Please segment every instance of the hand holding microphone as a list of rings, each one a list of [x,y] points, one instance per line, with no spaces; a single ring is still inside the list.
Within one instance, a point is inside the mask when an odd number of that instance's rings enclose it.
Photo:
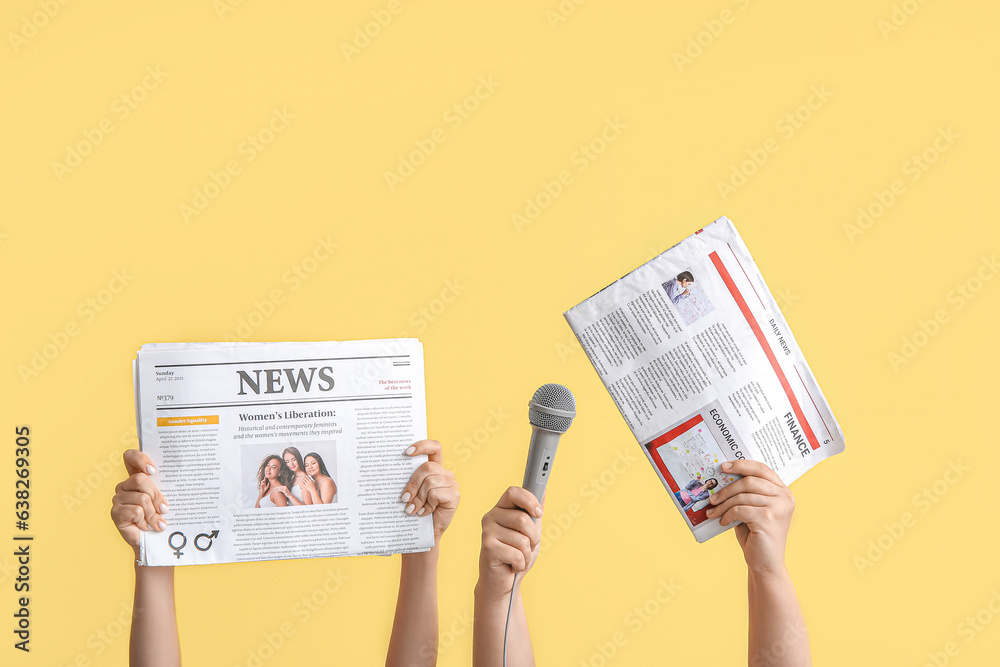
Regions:
[[[477,596],[498,601],[504,600],[512,591],[514,574],[524,575],[531,567],[537,557],[541,536],[541,524],[532,519],[542,517],[542,509],[534,495],[520,487],[509,487],[497,503],[482,519],[482,540],[480,558],[480,575],[477,587]]]
[[[522,487],[509,487],[499,501],[483,518],[479,581],[476,587],[476,620],[474,634],[474,663],[477,667],[507,664],[508,655],[512,656],[512,665],[534,665],[533,654],[517,580],[529,571],[538,556],[541,538],[542,506],[560,438],[568,429],[576,413],[575,398],[565,386],[547,383],[537,390],[529,403],[529,420],[532,430]],[[508,648],[508,633],[512,638]]]
[[[499,598],[506,597],[513,588],[513,574],[524,574],[529,570],[537,557],[541,536],[540,518],[547,485],[550,478],[560,438],[569,428],[575,415],[575,400],[572,393],[564,386],[556,384],[545,384],[537,390],[530,401],[528,417],[532,430],[522,486],[508,488],[495,507],[483,517],[483,527],[480,563],[480,593]]]

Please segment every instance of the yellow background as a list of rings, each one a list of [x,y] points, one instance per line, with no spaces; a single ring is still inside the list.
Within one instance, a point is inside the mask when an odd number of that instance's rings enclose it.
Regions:
[[[277,289],[284,301],[248,332],[247,340],[329,340],[417,335],[425,344],[429,425],[462,483],[463,499],[440,560],[441,665],[468,665],[480,519],[507,485],[519,483],[527,444],[526,401],[542,382],[563,382],[576,393],[580,413],[562,446],[547,505],[546,549],[524,586],[539,665],[602,664],[598,645],[623,630],[628,641],[607,664],[745,664],[745,565],[732,534],[696,545],[561,317],[563,311],[723,213],[734,220],[778,299],[846,434],[848,450],[800,479],[787,556],[808,621],[817,665],[919,664],[953,640],[961,651],[949,664],[991,665],[1000,651],[1000,619],[967,638],[957,628],[1000,588],[996,549],[996,331],[1000,280],[990,281],[961,309],[946,299],[998,250],[996,183],[1000,6],[990,1],[906,3],[914,14],[891,33],[892,0],[827,3],[726,2],[585,2],[553,25],[558,0],[514,6],[409,1],[350,59],[342,50],[387,2],[273,3],[251,0],[223,12],[209,0],[181,3],[68,2],[46,20],[41,2],[4,2],[0,62],[2,334],[2,540],[12,545],[14,425],[32,428],[32,653],[13,650],[11,547],[0,548],[1,659],[21,665],[125,664],[128,640],[115,621],[131,597],[131,558],[107,516],[123,449],[135,442],[130,361],[143,342],[221,340]],[[296,634],[265,664],[380,664],[394,607],[398,557],[212,566],[179,570],[177,592],[182,649],[187,664],[240,665],[286,620]],[[179,209],[232,159],[242,170],[202,212],[186,222]],[[574,178],[534,222],[518,231],[511,219],[565,168]],[[439,127],[448,138],[392,191],[384,175]],[[304,624],[292,611],[333,569],[350,579]],[[949,318],[911,359],[894,370],[888,357],[941,308]],[[725,199],[717,186],[772,136],[780,148]],[[115,128],[61,181],[53,167],[107,117]],[[861,236],[844,231],[897,178],[906,190]],[[268,123],[275,108],[295,116],[249,163],[238,147]],[[608,118],[627,126],[582,173],[571,156],[598,136]],[[683,588],[636,632],[625,616],[654,597],[663,578]],[[915,182],[903,170],[947,128],[959,136]],[[447,110],[475,92],[481,77],[500,83],[457,128],[445,121]],[[38,374],[23,379],[19,370],[72,323],[80,328]],[[141,84],[148,67],[168,73],[123,119],[115,102]],[[312,253],[320,237],[339,247],[298,286],[287,276]],[[122,269],[132,278],[89,322],[88,306]],[[946,492],[924,513],[913,498],[936,482]],[[777,125],[795,111],[812,116],[787,138]],[[810,113],[800,110],[815,85],[833,94]],[[602,475],[613,482],[591,504],[583,486]],[[892,546],[868,568],[857,565],[878,539]],[[585,509],[565,530],[551,528],[574,501]],[[917,519],[897,540],[886,529],[906,511]],[[954,485],[942,482],[950,461],[970,468]],[[484,437],[491,409],[509,415],[501,429]],[[674,56],[700,40],[703,52],[679,66]],[[624,452],[635,460],[618,475],[611,465]],[[458,298],[443,304],[446,281],[458,284]],[[459,446],[479,434],[479,450]],[[731,24],[712,23],[729,8]]]

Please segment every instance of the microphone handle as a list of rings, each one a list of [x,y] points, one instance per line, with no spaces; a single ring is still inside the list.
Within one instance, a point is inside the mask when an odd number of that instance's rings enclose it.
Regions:
[[[522,487],[534,494],[540,504],[542,503],[554,461],[555,454],[562,434],[542,429],[532,426],[532,433]]]

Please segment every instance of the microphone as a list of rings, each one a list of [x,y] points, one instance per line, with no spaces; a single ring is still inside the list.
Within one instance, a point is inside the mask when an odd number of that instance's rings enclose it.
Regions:
[[[540,504],[543,499],[554,461],[555,455],[561,435],[568,430],[576,413],[575,399],[571,391],[562,385],[549,383],[542,386],[535,392],[529,403],[528,419],[532,427],[532,432],[522,487],[534,494]]]
[[[522,486],[533,494],[540,504],[543,500],[561,435],[568,430],[576,414],[575,398],[570,390],[562,385],[551,383],[539,387],[530,400],[528,417],[532,428],[532,433]],[[514,573],[504,632],[502,662],[503,667],[507,667],[507,644],[510,618],[514,597],[513,590],[517,583],[518,573]],[[531,510],[523,510],[530,515]]]

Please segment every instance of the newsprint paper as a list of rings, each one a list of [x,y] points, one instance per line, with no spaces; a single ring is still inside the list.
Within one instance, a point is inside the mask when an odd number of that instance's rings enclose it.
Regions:
[[[723,473],[719,465],[727,460],[746,459],[766,462],[787,486],[817,463],[844,450],[844,436],[801,351],[755,263],[732,222],[722,217],[565,313],[565,317],[637,441],[699,543],[729,529],[705,515],[711,496],[739,477]]]
[[[399,498],[406,481],[427,456],[405,457],[404,450],[426,436],[426,408],[422,344],[414,338],[344,342],[148,344],[139,349],[133,368],[140,447],[157,464],[152,479],[170,503],[166,531],[142,533],[142,561],[151,566],[182,565],[426,551],[434,545],[432,517],[406,516]]]

